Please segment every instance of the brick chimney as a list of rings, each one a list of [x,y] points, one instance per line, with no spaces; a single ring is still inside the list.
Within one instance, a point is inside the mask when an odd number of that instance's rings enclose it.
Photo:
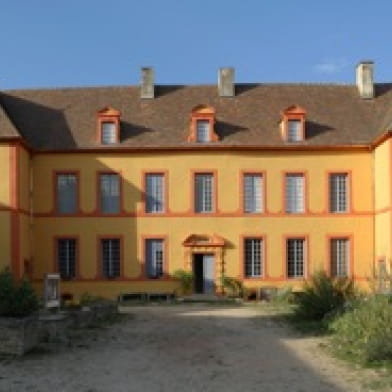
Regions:
[[[373,65],[374,65],[373,61],[361,61],[356,68],[356,82],[360,97],[363,99],[370,99],[374,98],[374,90],[373,69]]]
[[[154,99],[154,71],[152,67],[142,67],[141,70],[141,99]]]
[[[224,97],[234,97],[235,95],[235,91],[234,80],[235,72],[234,68],[230,67],[224,67],[219,69],[218,76],[218,88],[219,96]]]

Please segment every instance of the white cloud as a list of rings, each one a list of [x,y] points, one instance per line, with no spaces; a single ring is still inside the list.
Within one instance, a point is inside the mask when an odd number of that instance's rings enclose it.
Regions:
[[[322,61],[314,66],[314,70],[319,73],[329,74],[333,74],[337,73],[341,71],[348,65],[348,61],[344,58],[336,58],[334,59],[326,59]]]

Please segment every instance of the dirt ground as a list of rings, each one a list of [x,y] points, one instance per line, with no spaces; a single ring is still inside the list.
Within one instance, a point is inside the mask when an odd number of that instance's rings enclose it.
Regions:
[[[50,349],[36,351],[21,359],[0,361],[0,392],[131,392],[135,391],[156,392],[198,391],[229,392],[273,391],[308,392],[342,392],[373,391],[370,387],[362,386],[380,377],[371,370],[364,371],[342,363],[330,357],[321,346],[321,338],[303,338],[277,322],[260,306],[229,307],[205,305],[180,305],[172,306],[131,307],[126,310],[129,314],[121,321],[103,329],[91,329],[74,332],[74,339],[70,345],[60,344]]]

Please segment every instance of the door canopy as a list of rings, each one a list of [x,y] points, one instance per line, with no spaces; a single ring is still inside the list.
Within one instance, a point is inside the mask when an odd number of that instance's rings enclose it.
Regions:
[[[205,234],[190,234],[183,242],[183,246],[188,247],[223,247],[225,243],[224,239],[221,237],[215,234],[211,235]]]

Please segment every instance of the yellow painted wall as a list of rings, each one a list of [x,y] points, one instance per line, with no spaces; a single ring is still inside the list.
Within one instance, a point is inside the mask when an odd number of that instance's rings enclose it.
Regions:
[[[392,220],[391,211],[391,174],[391,141],[387,140],[373,151],[374,159],[374,176],[375,198],[375,257],[374,261],[376,262],[375,271],[377,271],[377,260],[385,260],[388,266],[391,262],[391,224]]]
[[[352,153],[316,153],[306,152],[284,153],[195,152],[190,153],[152,154],[119,154],[95,156],[91,154],[37,155],[33,158],[34,176],[34,206],[37,213],[50,213],[53,209],[54,171],[79,171],[81,210],[85,213],[92,213],[96,208],[96,189],[97,171],[121,171],[123,179],[123,200],[126,213],[142,212],[143,172],[168,171],[169,197],[169,208],[174,215],[167,217],[56,217],[36,217],[34,224],[34,275],[36,279],[41,279],[44,273],[54,271],[54,236],[78,236],[80,247],[80,271],[82,279],[93,280],[97,273],[97,237],[104,235],[117,235],[123,237],[125,278],[138,278],[143,261],[142,236],[166,236],[168,243],[168,259],[171,273],[185,266],[186,252],[182,243],[189,234],[217,234],[223,237],[229,244],[225,250],[226,276],[240,276],[242,267],[242,256],[240,248],[241,235],[264,235],[269,276],[272,280],[247,281],[248,286],[297,284],[296,281],[285,281],[283,274],[285,266],[285,236],[307,236],[309,249],[309,274],[328,263],[328,236],[353,236],[354,275],[363,280],[371,275],[374,247],[373,189],[372,154],[364,152]],[[191,216],[192,170],[205,171],[216,170],[218,183],[218,205],[219,211],[230,216]],[[266,173],[267,205],[268,215],[252,217],[239,215],[241,173],[247,170],[251,171],[260,170]],[[282,214],[284,210],[284,172],[306,171],[308,203],[311,215],[293,216]],[[153,281],[109,282],[67,282],[64,287],[79,293],[87,290],[101,295],[114,296],[125,288],[129,290],[157,290],[161,287],[173,290],[177,283]],[[350,172],[352,181],[351,193],[353,201],[352,211],[359,214],[325,214],[328,210],[328,172],[346,172]]]
[[[6,267],[10,267],[11,255],[10,240],[11,242],[10,231],[10,213],[7,211],[0,211],[0,270]]]
[[[19,184],[19,207],[24,210],[28,211],[30,207],[30,160],[28,152],[24,148],[20,147],[18,151],[19,163],[18,186]]]
[[[9,180],[10,166],[10,147],[6,145],[0,145],[0,176],[1,180],[0,193],[0,208],[9,207],[10,203],[10,184]]]

